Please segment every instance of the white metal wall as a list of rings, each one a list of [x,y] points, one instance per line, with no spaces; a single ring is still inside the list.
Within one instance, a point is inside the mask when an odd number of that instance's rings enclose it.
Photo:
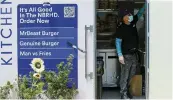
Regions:
[[[149,27],[150,37],[150,53],[149,68],[150,66],[149,75],[149,98],[152,99],[164,99],[164,100],[168,99],[172,99],[172,1],[170,0],[150,0],[149,12],[150,29]]]

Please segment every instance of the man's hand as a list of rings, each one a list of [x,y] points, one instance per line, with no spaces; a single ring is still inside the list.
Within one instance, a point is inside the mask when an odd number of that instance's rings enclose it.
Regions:
[[[125,64],[124,59],[124,57],[123,56],[119,56],[119,61],[121,64]]]
[[[139,19],[143,14],[147,6],[147,3],[145,3],[143,7],[139,10],[137,14],[138,18]]]

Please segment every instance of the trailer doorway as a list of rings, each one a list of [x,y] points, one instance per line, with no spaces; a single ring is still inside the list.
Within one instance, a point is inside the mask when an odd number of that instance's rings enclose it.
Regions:
[[[96,90],[97,90],[96,94],[96,98],[99,99],[120,99],[120,84],[119,86],[121,68],[119,63],[117,53],[116,55],[115,42],[115,38],[116,28],[119,23],[118,10],[120,6],[128,6],[130,5],[126,5],[128,0],[97,0],[96,5],[97,5],[96,14],[96,24],[97,32],[96,30],[97,36],[97,44],[96,42],[97,48],[96,52],[97,58],[97,63],[103,63],[103,71],[96,75]],[[147,91],[146,87],[147,81],[146,83],[147,78],[146,71],[147,73],[146,62],[145,60],[147,55],[142,53],[140,56],[141,62],[139,70],[140,70],[140,75],[142,75],[142,94],[139,96],[134,96],[133,99],[145,99],[146,97],[146,91]],[[137,24],[138,33],[139,35],[140,49],[144,52],[146,52],[146,33],[146,14],[144,14],[139,20]],[[133,5],[132,7],[131,7],[134,13],[135,15],[139,9],[144,5],[145,1],[146,0],[138,0],[138,2],[131,0]]]

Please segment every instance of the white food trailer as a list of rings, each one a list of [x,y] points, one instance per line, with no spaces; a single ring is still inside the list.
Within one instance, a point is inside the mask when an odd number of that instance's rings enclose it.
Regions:
[[[95,99],[97,94],[96,91],[96,70],[97,56],[103,56],[105,64],[104,65],[105,74],[103,76],[103,87],[116,87],[119,79],[119,66],[115,49],[97,49],[96,20],[97,7],[95,0],[14,0],[1,0],[0,5],[0,32],[1,34],[0,39],[1,43],[0,56],[1,57],[0,64],[0,85],[4,85],[8,81],[13,82],[18,75],[27,73],[31,69],[26,68],[29,64],[28,60],[35,57],[39,57],[45,59],[45,63],[52,64],[52,66],[55,62],[47,63],[55,60],[62,60],[66,58],[68,53],[74,53],[75,57],[75,70],[72,76],[75,80],[79,93],[76,98],[79,99]],[[55,41],[56,36],[51,42],[52,37],[49,37],[49,35],[36,35],[30,36],[33,34],[28,35],[27,31],[32,31],[40,31],[55,32],[59,29],[59,33],[55,33],[61,36],[56,39],[60,41]],[[51,15],[40,15],[40,18],[44,18],[39,20],[38,16],[27,14],[30,7],[33,7],[32,12],[37,14],[41,12],[45,12],[49,13],[52,12],[56,12]],[[29,45],[31,41],[36,44],[41,40],[43,46],[39,47],[39,45]],[[146,73],[146,86],[146,91],[148,91],[148,71]],[[45,1],[51,3],[45,6],[53,7],[50,9],[44,9]],[[72,48],[67,48],[66,43],[64,42],[69,42],[72,44]],[[148,35],[146,35],[146,42],[148,45],[149,41]],[[146,62],[146,69],[148,70],[148,60]],[[148,52],[145,56],[148,58]],[[146,52],[150,51],[146,48]],[[39,11],[33,11],[37,9]],[[44,43],[42,39],[45,39]],[[22,66],[26,64],[26,67]],[[60,20],[55,18],[60,18]],[[57,48],[56,46],[61,46]],[[148,97],[148,94],[145,95]],[[147,44],[147,48],[149,47]],[[64,41],[69,40],[70,41]],[[37,41],[37,43],[34,42]],[[37,53],[33,52],[39,52]]]

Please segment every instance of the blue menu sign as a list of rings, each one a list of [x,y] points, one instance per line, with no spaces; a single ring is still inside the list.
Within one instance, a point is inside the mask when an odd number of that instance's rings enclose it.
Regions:
[[[20,75],[29,74],[30,71],[32,71],[30,64],[33,58],[40,58],[44,60],[45,69],[48,70],[54,70],[56,69],[56,65],[63,61],[65,62],[67,58],[70,54],[74,55],[73,65],[73,69],[70,76],[72,78],[76,85],[77,85],[78,77],[77,73],[78,63],[78,51],[70,46],[69,46],[67,42],[69,42],[77,46],[78,34],[78,18],[77,5],[75,4],[52,4],[48,5],[38,4],[21,4],[19,5],[18,6],[18,21],[17,19],[18,27],[18,60],[18,72]]]

